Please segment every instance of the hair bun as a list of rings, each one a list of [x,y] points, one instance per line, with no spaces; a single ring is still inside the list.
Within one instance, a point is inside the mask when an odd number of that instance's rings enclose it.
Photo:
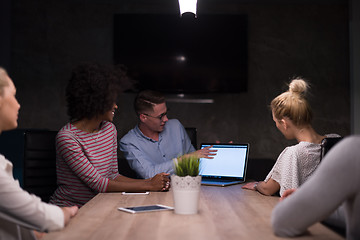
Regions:
[[[306,93],[309,87],[308,83],[304,80],[300,78],[295,78],[297,79],[293,79],[289,85],[289,92],[298,94],[303,95]]]

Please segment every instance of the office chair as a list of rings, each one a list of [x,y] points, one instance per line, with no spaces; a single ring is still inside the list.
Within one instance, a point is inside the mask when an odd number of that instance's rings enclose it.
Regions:
[[[40,197],[43,201],[48,202],[50,197],[57,187],[56,179],[56,156],[55,139],[57,131],[26,129],[18,129],[2,133],[0,140],[1,146],[0,152],[13,163],[14,167],[14,178],[19,180],[20,185],[27,191]]]
[[[192,127],[188,127],[184,129],[186,130],[186,131],[191,141],[191,142],[195,149],[197,149],[197,129]]]
[[[25,143],[24,150],[24,189],[40,197],[43,201],[48,202],[51,196],[57,188],[56,165],[56,157],[55,138],[58,131],[38,130],[28,130],[24,132]]]
[[[136,175],[138,174],[130,167],[128,162],[125,157],[124,157],[122,152],[118,149],[118,168],[119,174],[120,174],[127,177],[132,178],[140,178]]]
[[[273,167],[276,161],[274,159],[266,158],[249,158],[246,173],[246,180],[262,181],[264,180]]]
[[[320,161],[321,161],[327,152],[337,143],[344,138],[340,137],[337,137],[335,138],[324,138],[321,143],[321,150]]]

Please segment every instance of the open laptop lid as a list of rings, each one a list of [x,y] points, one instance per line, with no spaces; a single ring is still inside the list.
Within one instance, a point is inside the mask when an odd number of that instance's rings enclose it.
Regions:
[[[201,148],[213,145],[212,149],[217,150],[217,155],[212,159],[201,158],[200,169],[200,174],[204,180],[209,179],[223,180],[230,181],[238,181],[243,182],[245,181],[249,149],[249,143],[243,143],[241,144],[237,143],[202,143]]]

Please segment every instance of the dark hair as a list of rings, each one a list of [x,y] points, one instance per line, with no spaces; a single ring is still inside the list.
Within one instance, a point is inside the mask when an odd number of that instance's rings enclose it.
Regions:
[[[126,75],[122,68],[118,67],[108,66],[92,63],[84,63],[73,69],[71,77],[66,88],[67,112],[70,118],[70,121],[76,121],[85,118],[91,119],[92,118],[100,115],[112,109],[113,105],[117,101],[117,96],[120,90],[120,82]]]
[[[135,99],[134,104],[135,111],[139,116],[139,114],[149,110],[153,111],[153,106],[157,104],[164,103],[165,101],[165,96],[161,93],[156,91],[150,90],[145,90],[140,92],[139,92]]]

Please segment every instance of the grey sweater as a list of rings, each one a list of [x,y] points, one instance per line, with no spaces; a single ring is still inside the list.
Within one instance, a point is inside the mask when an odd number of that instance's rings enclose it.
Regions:
[[[360,238],[360,135],[345,138],[331,149],[314,173],[297,191],[287,198],[279,203],[274,209],[272,215],[272,223],[275,234],[279,236],[288,237],[300,235],[305,232],[308,227],[317,222],[324,220],[342,204],[345,212],[347,239],[355,240]]]

